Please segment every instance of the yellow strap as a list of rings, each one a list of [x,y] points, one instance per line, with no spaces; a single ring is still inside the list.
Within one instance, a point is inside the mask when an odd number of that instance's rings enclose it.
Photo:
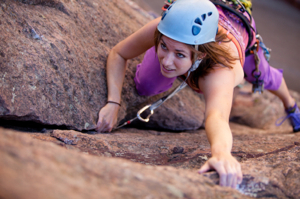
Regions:
[[[251,13],[252,4],[251,0],[240,0],[240,1],[244,6],[251,15]],[[236,4],[237,4],[239,3],[235,0],[231,0]]]

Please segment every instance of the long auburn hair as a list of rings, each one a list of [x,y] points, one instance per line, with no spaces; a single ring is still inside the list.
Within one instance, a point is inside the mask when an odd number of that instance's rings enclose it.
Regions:
[[[202,61],[197,69],[191,73],[188,81],[190,82],[192,87],[197,87],[195,88],[199,89],[198,82],[199,78],[202,77],[206,76],[213,68],[215,64],[220,64],[226,67],[231,68],[232,68],[231,64],[235,61],[240,59],[240,58],[232,56],[229,49],[220,44],[220,42],[230,42],[231,40],[227,38],[227,35],[225,31],[221,30],[219,30],[216,36],[215,41],[216,42],[211,42],[199,45],[198,49],[200,50],[196,50],[194,45],[192,45],[186,44],[192,52],[192,61],[194,60],[195,52],[197,57],[198,57],[200,53],[205,53],[206,55],[202,60]],[[156,29],[154,36],[154,40],[156,51],[157,51],[158,46],[163,34],[158,31],[158,29]]]

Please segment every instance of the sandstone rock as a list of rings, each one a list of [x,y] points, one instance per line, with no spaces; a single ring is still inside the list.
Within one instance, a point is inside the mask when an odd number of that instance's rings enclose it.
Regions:
[[[300,141],[300,133],[288,134],[273,134],[272,131],[256,130],[236,124],[230,124],[234,134],[234,142],[232,153],[241,163],[244,176],[242,184],[237,187],[238,191],[244,195],[238,196],[234,190],[228,191],[210,183],[218,184],[218,176],[215,171],[205,174],[213,182],[198,182],[203,179],[196,174],[196,170],[201,167],[210,156],[210,148],[204,130],[192,131],[177,133],[162,132],[151,130],[141,130],[128,128],[119,130],[108,134],[86,134],[71,130],[55,130],[50,133],[33,133],[22,135],[17,132],[0,129],[0,148],[1,154],[0,163],[4,173],[0,181],[0,189],[4,187],[7,194],[18,193],[24,193],[19,187],[24,187],[28,190],[35,189],[37,194],[43,195],[47,192],[43,186],[49,186],[50,182],[60,179],[60,184],[52,183],[51,188],[56,189],[58,185],[61,191],[52,197],[64,196],[74,185],[70,181],[79,180],[82,184],[78,192],[80,197],[88,193],[84,187],[89,190],[95,187],[88,182],[97,182],[96,185],[102,187],[104,182],[99,182],[99,178],[103,179],[114,188],[98,188],[108,196],[119,197],[119,190],[125,191],[130,197],[135,198],[133,187],[136,182],[129,177],[119,174],[119,170],[124,170],[128,173],[134,173],[142,187],[149,187],[148,176],[156,178],[155,183],[172,192],[175,196],[169,195],[160,189],[164,188],[151,187],[157,189],[154,193],[145,188],[140,188],[141,192],[139,197],[146,193],[159,198],[171,198],[177,196],[181,199],[182,193],[186,197],[196,198],[193,186],[197,185],[197,189],[204,190],[208,184],[211,189],[204,192],[215,192],[216,195],[206,197],[217,198],[225,195],[230,198],[246,198],[245,195],[259,198],[299,198],[299,163]],[[27,177],[34,181],[40,174],[48,180],[37,185],[33,182],[28,185],[21,184]],[[127,181],[131,186],[118,183],[124,178],[128,177]],[[58,147],[52,144],[45,143],[45,141],[54,143],[63,147]],[[90,181],[81,180],[82,176],[86,176]],[[85,168],[84,171],[78,173],[78,168]],[[185,182],[188,176],[190,184]],[[176,184],[173,184],[173,178],[176,178]],[[12,186],[19,182],[18,186]],[[157,195],[158,191],[163,195]],[[114,176],[109,175],[116,172]],[[33,164],[38,166],[29,166]],[[12,179],[7,181],[6,178]],[[188,190],[185,186],[189,186]]]
[[[0,35],[0,118],[11,120],[28,121],[65,128],[80,130],[94,130],[100,108],[106,103],[106,76],[105,63],[108,52],[115,44],[149,21],[153,17],[131,1],[103,1],[95,2],[91,0],[80,1],[40,0],[13,1],[3,0],[1,4]],[[138,122],[133,124],[145,128],[173,130],[177,131],[198,129],[203,126],[204,103],[200,96],[188,89],[186,89],[156,110],[149,123]],[[243,89],[233,103],[232,121],[257,128],[278,130],[274,123],[277,118],[284,115],[283,108],[278,100],[267,92],[260,96],[244,97],[251,94]],[[154,97],[140,97],[136,92],[133,80],[135,69],[135,65],[141,61],[141,56],[129,62],[122,93],[122,106],[118,117],[121,124],[135,116],[137,110],[145,105],[153,102],[167,93]],[[286,122],[279,130],[291,129]],[[178,85],[178,81],[174,84]]]
[[[287,151],[283,151],[269,154],[265,156],[260,157],[256,159],[250,159],[242,163],[242,167],[244,170],[244,175],[248,177],[252,182],[250,183],[248,182],[239,186],[240,191],[248,195],[256,197],[264,197],[287,198],[300,198],[300,161],[299,157],[300,151],[300,147],[297,143],[297,145],[291,146]]]
[[[87,152],[90,154],[101,156],[109,154],[113,157],[122,157],[137,162],[153,165],[169,165],[182,168],[197,169],[211,156],[210,151],[210,147],[204,130],[176,133],[154,131],[152,130],[142,130],[127,128],[129,129],[121,129],[115,132],[108,134],[97,134],[93,135],[80,133],[75,131],[54,130],[50,135],[62,142],[59,144],[71,149],[76,148],[83,152]],[[248,129],[244,127],[244,134],[238,130],[242,127],[235,124],[231,125],[234,138],[232,153],[235,156],[241,161],[251,158],[256,158],[270,154],[277,153],[283,150],[288,150],[294,146],[296,140],[300,141],[300,134],[279,134],[275,135],[270,131],[252,132]],[[173,152],[177,148],[181,148],[181,153]]]
[[[300,133],[291,133],[292,129],[288,122],[277,128],[274,123],[279,118],[285,115],[281,101],[266,91],[263,95],[253,95],[248,84],[236,89],[230,124],[234,139],[232,153],[241,163],[244,175],[242,184],[236,190],[218,186],[218,175],[213,171],[200,176],[196,172],[211,155],[210,148],[204,129],[197,129],[203,126],[204,101],[202,95],[197,94],[188,88],[182,91],[156,110],[149,123],[134,122],[131,127],[138,127],[143,129],[131,128],[119,129],[107,134],[93,134],[99,109],[106,103],[106,80],[105,60],[111,47],[150,20],[153,17],[131,1],[53,0],[0,0],[0,125],[10,122],[13,128],[15,121],[24,121],[26,131],[30,131],[30,127],[40,124],[38,132],[22,133],[0,128],[0,198],[175,198],[300,198],[299,186],[300,172]],[[142,56],[130,61],[126,72],[119,118],[121,123],[134,117],[140,108],[164,96],[167,92],[155,97],[143,97],[137,95],[133,80],[136,64],[141,61]],[[300,103],[300,94],[290,91],[293,97]],[[174,87],[180,83],[176,81]]]
[[[107,91],[105,63],[109,51],[114,45],[151,20],[153,17],[129,0],[123,1],[103,1],[83,0],[75,1],[53,0],[2,0],[0,6],[0,114],[0,118],[4,119],[35,122],[60,127],[81,130],[87,130],[95,128],[99,110],[106,102]],[[153,116],[149,125],[153,128],[161,128],[174,130],[197,129],[203,124],[203,102],[198,100],[198,96],[189,91],[184,90],[185,94],[172,99]],[[141,61],[142,56],[129,62],[124,84],[119,120],[133,116],[141,105],[154,102],[153,98],[137,96],[133,80],[136,64]]]
[[[278,132],[292,132],[293,130],[288,120],[279,127],[275,125],[276,121],[281,118],[286,116],[283,105],[279,98],[267,91],[262,94],[253,94],[251,90],[252,90],[252,85],[248,83],[244,83],[242,88],[237,88],[235,97],[233,103],[233,107],[231,113],[231,121],[251,127],[258,129],[272,130]],[[297,92],[290,90],[292,96],[300,105],[300,96]]]
[[[149,166],[118,158],[112,158],[98,157],[85,154],[70,150],[66,150],[54,144],[40,141],[31,138],[27,135],[2,129],[1,127],[0,132],[0,198],[43,198],[47,199],[54,198],[121,198],[192,198],[227,198],[250,198],[240,193],[236,190],[215,185],[212,181],[204,176],[199,176],[196,172],[164,166]]]

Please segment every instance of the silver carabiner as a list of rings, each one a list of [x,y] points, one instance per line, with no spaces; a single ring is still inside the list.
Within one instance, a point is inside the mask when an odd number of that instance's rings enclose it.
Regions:
[[[138,119],[144,122],[149,122],[149,118],[154,114],[154,110],[150,109],[150,113],[146,118],[142,118],[141,115],[143,112],[151,106],[151,104],[149,105],[147,105],[138,111],[137,115]]]

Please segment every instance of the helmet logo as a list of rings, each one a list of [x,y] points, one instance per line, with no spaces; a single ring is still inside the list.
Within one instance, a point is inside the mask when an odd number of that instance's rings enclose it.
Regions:
[[[192,28],[192,34],[195,36],[199,34],[201,30],[202,29],[198,26],[195,26],[195,24]]]
[[[201,16],[202,20],[198,17],[196,18],[194,22],[196,24],[192,26],[192,33],[195,37],[197,35],[201,32],[201,28],[200,25],[201,27],[203,23],[206,19],[206,16],[210,17],[212,14],[212,12],[208,12],[207,16],[206,14],[202,14]]]
[[[206,14],[202,14],[204,15],[201,15],[203,22],[206,18]]]

